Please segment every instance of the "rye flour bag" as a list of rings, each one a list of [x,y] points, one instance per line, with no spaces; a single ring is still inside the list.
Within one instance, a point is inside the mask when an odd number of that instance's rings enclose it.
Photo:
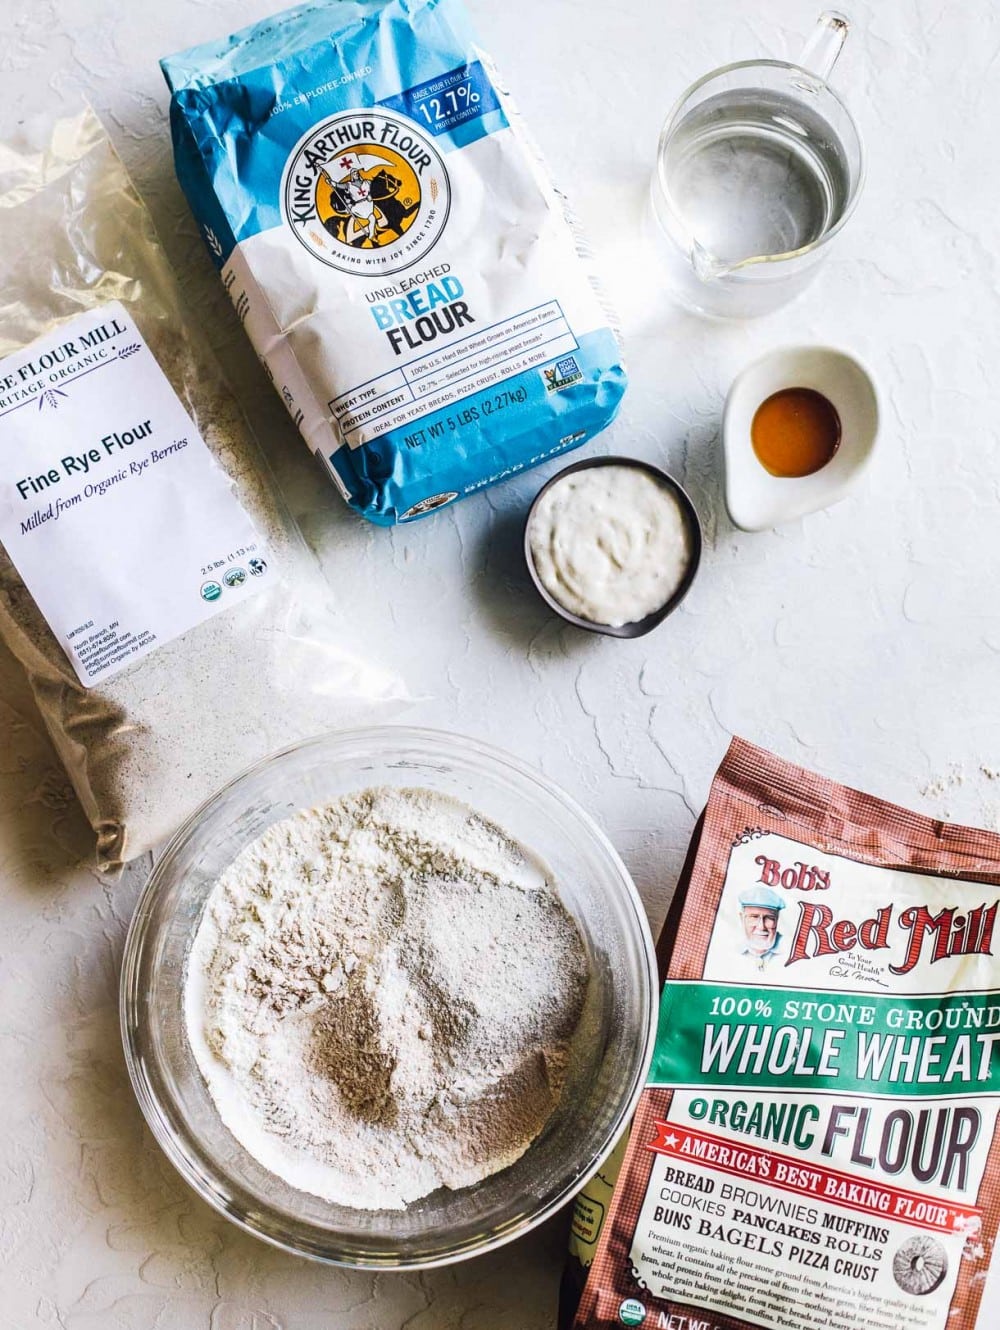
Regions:
[[[349,652],[316,561],[296,528],[235,399],[190,317],[146,209],[94,113],[24,125],[16,141],[0,143],[0,637],[22,665],[43,719],[95,835],[98,865],[111,872],[164,841],[197,806],[241,770],[278,748],[381,709],[402,693],[391,674]]]

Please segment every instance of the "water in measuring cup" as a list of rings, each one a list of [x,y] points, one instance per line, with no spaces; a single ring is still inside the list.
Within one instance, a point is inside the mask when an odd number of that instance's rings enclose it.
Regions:
[[[821,238],[839,219],[849,199],[849,170],[844,150],[828,122],[798,100],[759,88],[723,92],[692,109],[674,129],[663,151],[662,166],[673,208],[700,247],[723,264],[734,264],[748,258],[789,253]]]

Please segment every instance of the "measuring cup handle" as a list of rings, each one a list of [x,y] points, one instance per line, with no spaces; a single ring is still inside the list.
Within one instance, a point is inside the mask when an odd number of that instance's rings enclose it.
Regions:
[[[796,63],[807,72],[824,81],[828,78],[840,54],[849,32],[850,24],[847,16],[835,11],[825,11],[820,16]]]

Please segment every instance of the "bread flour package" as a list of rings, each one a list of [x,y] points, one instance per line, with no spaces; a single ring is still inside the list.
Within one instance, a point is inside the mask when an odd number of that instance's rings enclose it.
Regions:
[[[980,1305],[1000,1215],[1000,964],[996,956],[1000,902],[1000,836],[927,818],[830,782],[736,739],[716,776],[698,837],[663,993],[654,1059],[575,1319],[577,1330],[626,1326],[718,1330],[995,1330],[997,1309]]]
[[[460,0],[315,0],[214,43],[165,59],[177,173],[231,297],[291,416],[347,501],[367,518],[385,524],[416,517],[585,441],[613,419],[626,383],[619,350],[566,212],[490,64],[474,42]]]

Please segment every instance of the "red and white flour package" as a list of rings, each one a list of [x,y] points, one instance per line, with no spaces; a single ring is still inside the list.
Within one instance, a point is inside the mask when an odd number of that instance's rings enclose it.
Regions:
[[[662,998],[656,1052],[575,1321],[576,1330],[626,1325],[675,1330],[997,1330],[1000,1313],[981,1301],[1000,1216],[1000,927],[1000,836],[931,819],[841,786],[735,739],[719,771],[686,869],[686,890]]]

